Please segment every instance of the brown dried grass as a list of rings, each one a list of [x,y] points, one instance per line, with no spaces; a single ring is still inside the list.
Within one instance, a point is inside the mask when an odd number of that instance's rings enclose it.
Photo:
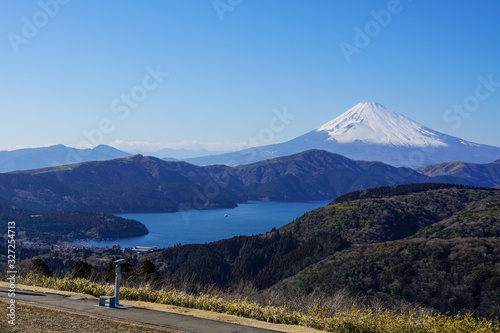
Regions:
[[[112,333],[124,332],[131,333],[152,333],[157,332],[172,333],[176,333],[176,331],[155,327],[121,322],[109,319],[50,308],[35,305],[16,302],[16,325],[12,325],[8,323],[4,315],[0,323],[0,332],[26,332],[35,333],[70,332],[93,333],[107,332]],[[8,302],[4,301],[0,301],[0,308],[4,309],[8,306]]]

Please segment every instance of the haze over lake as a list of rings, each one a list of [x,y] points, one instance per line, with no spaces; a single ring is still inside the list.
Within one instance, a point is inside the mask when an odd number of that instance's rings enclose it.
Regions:
[[[154,246],[161,248],[172,246],[180,243],[183,244],[202,243],[215,241],[241,235],[248,235],[265,233],[274,227],[278,228],[288,223],[307,212],[326,205],[331,201],[327,201],[301,202],[249,202],[232,209],[221,209],[198,211],[183,211],[171,213],[123,214],[119,216],[140,221],[146,225],[150,232],[146,236],[99,242],[95,241],[85,242],[79,242],[80,244],[101,246],[111,246],[118,243],[122,248],[138,246]]]

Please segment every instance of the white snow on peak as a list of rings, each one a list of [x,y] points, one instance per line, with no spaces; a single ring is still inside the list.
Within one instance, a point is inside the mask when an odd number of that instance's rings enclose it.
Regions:
[[[360,142],[371,144],[412,147],[427,147],[448,146],[445,142],[439,138],[439,133],[427,128],[400,114],[378,103],[371,102],[367,103],[359,103],[338,117],[316,129],[317,132],[326,132],[330,135],[329,140],[345,143]]]

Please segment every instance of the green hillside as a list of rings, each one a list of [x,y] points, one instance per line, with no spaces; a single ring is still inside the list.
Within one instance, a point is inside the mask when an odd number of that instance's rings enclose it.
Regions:
[[[288,304],[288,299],[298,303],[309,300],[332,299],[343,292],[354,298],[362,296],[372,304],[396,308],[404,302],[412,308],[422,306],[449,313],[470,312],[477,316],[490,318],[500,315],[500,207],[500,190],[444,184],[415,184],[379,188],[353,193],[338,198],[330,204],[310,212],[284,226],[261,235],[236,237],[207,244],[179,245],[138,256],[129,251],[109,250],[108,256],[123,255],[130,263],[131,273],[124,273],[124,283],[137,284],[137,266],[146,259],[150,259],[158,271],[160,280],[155,283],[195,293],[216,289],[224,293],[236,292],[250,298],[268,297],[278,304]],[[70,261],[60,253],[39,254],[47,263],[55,276],[64,276],[75,262],[85,260],[95,266],[96,278],[106,276],[107,268],[102,266],[103,254],[93,254],[86,250],[73,251]]]
[[[216,285],[222,288],[231,288],[244,280],[263,290],[268,288],[306,294],[317,291],[327,297],[344,288],[354,295],[360,293],[391,303],[400,299],[446,311],[458,312],[472,309],[483,315],[496,315],[500,313],[495,304],[500,304],[500,293],[494,289],[500,286],[500,270],[495,263],[500,262],[499,217],[500,190],[430,184],[428,191],[419,184],[373,190],[362,199],[348,200],[343,199],[308,213],[283,227],[260,236],[238,237],[203,245],[186,245],[163,250],[152,259],[161,267],[160,272],[169,282],[179,286],[191,285],[193,292],[202,285]]]
[[[498,266],[500,259],[500,191],[473,189],[445,189],[380,199],[366,199],[331,205],[313,212],[317,222],[327,224],[343,220],[348,222],[333,224],[341,226],[340,232],[357,244],[340,251],[309,267],[294,277],[285,281],[280,287],[309,291],[316,290],[327,295],[346,288],[352,294],[360,293],[385,299],[402,299],[446,312],[472,310],[479,314],[493,317],[500,315],[500,270]],[[400,230],[402,224],[394,224],[387,229],[394,208],[401,207],[405,213],[401,217],[400,222],[406,221],[404,230],[410,234],[412,229],[418,231],[403,239],[392,241],[382,241],[396,238],[394,230]],[[378,215],[367,218],[370,210],[378,210]],[[318,216],[333,214],[321,222]],[[411,202],[420,204],[412,207]],[[432,224],[424,224],[433,220]]]
[[[149,232],[146,226],[142,223],[138,221],[119,217],[109,213],[101,212],[65,211],[43,214],[34,213],[27,210],[0,203],[0,226],[3,226],[6,234],[8,221],[15,221],[16,227],[17,239],[22,239],[35,242],[50,243],[55,243],[58,241],[71,241],[87,239],[101,240],[103,239],[133,237],[142,236]]]

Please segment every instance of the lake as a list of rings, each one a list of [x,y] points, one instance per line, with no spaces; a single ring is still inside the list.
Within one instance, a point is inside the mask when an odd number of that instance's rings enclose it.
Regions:
[[[258,201],[239,204],[237,208],[225,209],[183,211],[172,213],[119,214],[121,217],[138,220],[146,225],[149,230],[149,234],[144,236],[108,241],[96,241],[78,242],[78,244],[89,245],[95,245],[101,247],[119,244],[121,248],[141,246],[164,248],[178,244],[206,243],[241,235],[248,235],[265,233],[274,227],[278,228],[292,221],[296,218],[311,210],[327,205],[330,201],[298,202],[264,202]]]

